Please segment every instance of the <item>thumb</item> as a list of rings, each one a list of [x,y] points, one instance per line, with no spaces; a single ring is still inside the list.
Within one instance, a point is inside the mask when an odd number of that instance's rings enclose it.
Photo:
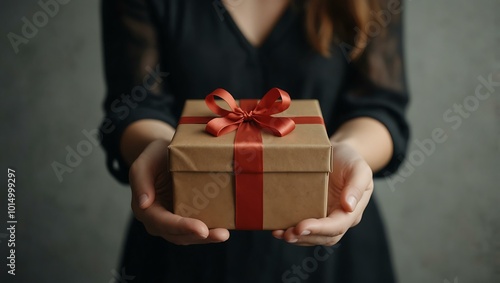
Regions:
[[[168,154],[168,143],[164,141],[154,141],[148,145],[135,161],[130,168],[129,175],[129,180],[132,192],[132,205],[142,209],[146,209],[154,202],[156,193],[155,188],[155,181],[160,174],[161,170],[167,170]]]
[[[345,175],[345,185],[342,192],[341,199],[341,203],[344,210],[348,212],[353,212],[365,192],[373,189],[373,174],[369,166],[363,161],[353,165],[349,173]]]

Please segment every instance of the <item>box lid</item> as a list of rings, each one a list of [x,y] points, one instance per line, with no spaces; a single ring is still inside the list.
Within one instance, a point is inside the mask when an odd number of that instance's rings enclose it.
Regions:
[[[263,172],[331,172],[332,166],[332,152],[331,145],[324,126],[320,124],[296,124],[295,130],[283,137],[277,137],[265,131],[261,131],[263,146]],[[205,131],[206,124],[179,124],[169,148],[170,154],[170,170],[174,172],[190,171],[209,172],[233,172],[233,158],[235,131],[218,137],[213,136]],[[318,100],[293,100],[289,108],[283,112],[272,116],[279,117],[321,116]],[[187,100],[183,111],[182,116],[216,117],[205,104],[204,100]],[[225,107],[222,103],[218,102],[220,106]],[[252,158],[250,152],[248,158]]]

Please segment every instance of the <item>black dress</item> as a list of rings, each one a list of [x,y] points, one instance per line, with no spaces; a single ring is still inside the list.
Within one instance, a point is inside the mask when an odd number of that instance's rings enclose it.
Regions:
[[[374,33],[385,24],[375,19],[371,41],[360,59],[352,62],[345,55],[349,47],[345,44],[332,44],[330,58],[325,58],[313,51],[306,40],[303,22],[303,13],[299,5],[292,4],[281,17],[261,47],[255,48],[244,37],[220,1],[182,0],[104,0],[102,4],[104,48],[107,87],[107,95],[104,105],[106,116],[101,128],[108,167],[113,175],[122,182],[128,182],[128,168],[120,157],[118,143],[123,130],[132,122],[142,119],[158,119],[175,127],[186,99],[202,99],[215,88],[223,87],[237,98],[259,98],[272,87],[279,87],[287,91],[293,99],[319,99],[327,129],[330,136],[344,121],[363,116],[375,118],[384,124],[390,132],[394,143],[394,154],[389,164],[375,176],[385,176],[396,170],[404,157],[408,136],[408,129],[404,116],[408,98],[404,78],[401,41],[401,15],[388,8],[388,1],[380,0],[381,9],[392,14],[386,32]],[[149,236],[140,222],[132,220],[123,255],[121,267],[127,275],[134,276],[134,282],[395,282],[389,251],[379,213],[373,199],[366,209],[361,223],[348,231],[338,245],[332,248],[318,247],[298,247],[273,238],[269,231],[255,232],[232,231],[229,241],[220,244],[177,246],[157,237]]]

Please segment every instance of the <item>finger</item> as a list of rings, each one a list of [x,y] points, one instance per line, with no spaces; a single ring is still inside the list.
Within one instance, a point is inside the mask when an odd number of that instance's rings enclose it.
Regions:
[[[297,227],[291,227],[287,229],[286,229],[283,234],[282,237],[283,240],[289,243],[296,243],[301,235],[300,234],[296,234],[295,229]]]
[[[208,237],[209,231],[206,225],[202,221],[191,218],[187,218],[174,214],[167,210],[159,203],[156,202],[145,210],[141,210],[135,211],[136,217],[155,233],[158,235],[197,235],[199,239],[204,239]]]
[[[283,236],[285,231],[283,230],[274,230],[273,232],[272,230],[272,234],[275,238],[279,239],[283,239]]]
[[[330,217],[318,219],[307,219],[302,221],[294,227],[287,229],[282,237],[286,242],[298,245],[333,245],[338,241],[347,230],[348,225],[343,223],[347,223],[345,216],[345,212],[341,210],[337,210],[338,213],[332,213],[331,218]]]
[[[358,224],[363,212],[369,201],[371,194],[365,194],[361,199],[355,211],[351,213],[340,210],[336,210],[329,215],[328,217],[320,219],[307,219],[300,222],[293,229],[289,229],[285,232],[284,239],[289,242],[299,245],[334,245],[339,241],[348,229]]]
[[[332,237],[345,233],[346,230],[356,224],[357,220],[360,219],[364,210],[368,204],[371,196],[371,192],[363,194],[356,208],[353,212],[349,212],[339,209],[333,211],[328,217],[319,219],[307,219],[302,221],[297,224],[294,230],[295,235],[320,235]]]
[[[144,221],[147,227],[152,227],[151,230],[157,235],[176,244],[180,244],[185,245],[190,244],[213,243],[226,241],[229,237],[229,231],[226,229],[218,228],[209,230],[205,224],[201,221],[196,219],[181,217],[170,212],[160,205],[155,203],[147,209],[139,212],[142,218],[147,219]]]
[[[354,222],[354,217],[351,216],[346,212],[340,209],[339,209],[332,212],[328,217],[317,219],[312,219],[314,218],[304,220],[298,223],[293,231],[294,235],[298,236],[319,235],[323,236],[332,237],[337,236],[345,232],[345,231],[349,226],[349,222]]]
[[[331,235],[324,235],[314,234],[308,230],[304,230],[301,234],[297,234],[296,231],[297,227],[293,227],[288,229],[284,232],[283,239],[287,242],[295,245],[304,246],[324,245],[331,246],[337,243],[341,239],[345,232],[338,232],[338,235],[333,236]],[[313,220],[318,220],[317,218]]]
[[[210,229],[209,231],[209,235],[206,239],[213,243],[218,242],[223,242],[229,239],[230,235],[230,233],[227,229],[221,228],[217,228],[213,229]]]
[[[316,246],[320,245],[325,246],[333,246],[340,242],[340,241],[345,234],[344,234],[337,236],[333,237],[317,236],[313,235],[304,237],[301,237],[297,242],[293,243],[294,245],[301,246]]]
[[[190,218],[186,218],[173,214],[158,203],[155,203],[145,210],[138,208],[134,211],[136,218],[143,223],[148,233],[154,236],[159,236],[176,244],[187,244],[196,240],[206,239],[208,237],[209,233],[208,229],[204,223],[199,220]]]
[[[168,159],[167,142],[163,141],[154,141],[145,148],[145,149],[131,166],[129,175],[129,179],[132,190],[132,202],[142,209],[148,208],[155,200],[155,179],[158,174],[158,170],[164,168],[168,165],[166,163]]]
[[[210,229],[208,238],[201,239],[192,235],[165,235],[164,238],[170,242],[179,245],[203,244],[214,243],[218,243],[226,241],[229,237],[229,231],[226,229],[219,228],[215,229]]]
[[[353,212],[364,194],[366,190],[373,190],[373,174],[367,163],[361,162],[352,166],[351,170],[345,177],[345,185],[342,191],[341,198],[341,204],[344,210],[348,212]]]

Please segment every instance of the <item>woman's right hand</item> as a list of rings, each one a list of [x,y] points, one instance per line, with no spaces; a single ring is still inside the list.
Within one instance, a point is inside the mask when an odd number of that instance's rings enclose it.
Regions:
[[[132,209],[137,219],[143,223],[148,233],[155,236],[159,236],[172,243],[182,245],[213,243],[226,241],[229,237],[229,230],[220,228],[214,229],[210,229],[201,221],[196,219],[183,217],[172,213],[169,208],[172,197],[172,187],[168,167],[168,142],[161,140],[157,140],[150,143],[133,163],[130,169],[129,177],[132,193]]]

